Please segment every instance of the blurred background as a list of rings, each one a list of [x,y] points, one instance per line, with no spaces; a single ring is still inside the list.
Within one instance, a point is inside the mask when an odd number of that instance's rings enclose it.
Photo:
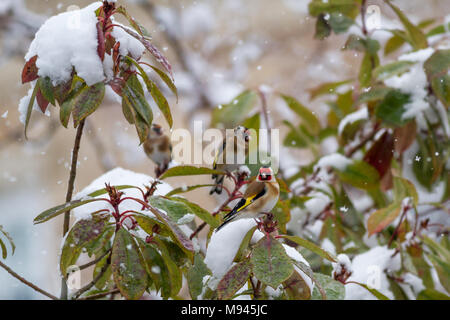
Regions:
[[[152,33],[153,41],[171,61],[180,97],[178,102],[168,93],[174,119],[174,128],[185,128],[191,130],[194,120],[201,120],[206,129],[209,125],[211,110],[220,104],[229,102],[246,88],[257,88],[261,86],[293,96],[321,115],[327,106],[320,99],[310,102],[308,90],[324,82],[348,79],[354,77],[358,69],[361,57],[349,51],[340,50],[346,39],[345,35],[332,37],[324,42],[314,39],[314,19],[308,17],[308,0],[205,0],[201,1],[177,0],[119,0],[119,5],[125,5],[130,13]],[[23,135],[23,125],[19,122],[18,103],[28,90],[30,85],[22,85],[20,79],[26,53],[36,31],[47,18],[62,12],[85,6],[94,1],[68,0],[0,0],[0,223],[12,236],[17,246],[16,253],[4,262],[27,279],[55,295],[59,294],[60,281],[57,261],[61,243],[62,217],[33,227],[32,219],[44,209],[64,203],[75,130],[63,128],[58,121],[59,113],[53,108],[49,117],[33,111],[27,142]],[[75,192],[79,191],[100,175],[116,166],[153,176],[154,164],[145,157],[134,128],[129,125],[123,117],[120,104],[107,97],[97,112],[89,118],[81,146]],[[414,23],[433,17],[442,22],[450,12],[449,0],[396,0],[396,5],[403,9]],[[42,297],[0,269],[0,299],[37,299]],[[278,98],[269,96],[268,105],[273,128],[280,128],[282,138],[284,133],[280,115],[287,118],[291,112]],[[200,189],[185,195],[193,201],[201,202],[206,209],[213,210],[221,199],[209,197],[205,200],[205,189]],[[285,169],[307,163],[310,154],[300,152],[284,163]],[[389,23],[395,16],[381,1],[368,1],[381,7],[383,23]],[[190,183],[187,179],[173,178],[167,181],[175,187]],[[155,122],[167,126],[157,108],[154,108]],[[378,32],[378,40],[385,41],[390,34]],[[210,177],[205,177],[203,183],[210,183]]]

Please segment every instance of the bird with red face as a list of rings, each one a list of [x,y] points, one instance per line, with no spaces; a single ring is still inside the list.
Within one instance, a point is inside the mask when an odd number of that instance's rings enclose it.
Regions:
[[[254,181],[249,184],[242,198],[228,214],[224,218],[224,222],[217,228],[217,232],[227,224],[232,221],[243,218],[257,218],[270,212],[275,206],[278,200],[280,192],[279,185],[275,177],[272,168],[263,166],[259,170],[258,175]]]

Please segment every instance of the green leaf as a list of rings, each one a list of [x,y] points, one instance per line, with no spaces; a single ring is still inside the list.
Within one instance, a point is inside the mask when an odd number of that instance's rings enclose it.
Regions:
[[[383,100],[387,94],[393,90],[395,89],[383,86],[372,86],[367,91],[363,91],[359,96],[356,102],[355,103],[356,105],[360,105],[360,104],[374,101]]]
[[[409,41],[408,37],[404,31],[400,30],[390,30],[393,34],[393,35],[386,43],[384,49],[384,55],[387,55],[397,50],[403,45],[404,45],[407,40],[404,39],[408,39],[408,43]]]
[[[108,282],[111,278],[112,274],[112,270],[111,265],[110,265],[106,267],[106,272],[105,270],[103,274],[95,284],[95,287],[99,289],[100,290],[104,289]],[[93,272],[93,278],[95,278],[101,273],[105,266],[108,262],[109,256],[107,255],[101,259],[95,266]]]
[[[33,221],[34,224],[37,224],[45,222],[63,213],[71,210],[72,209],[83,205],[94,201],[101,201],[101,199],[87,199],[83,200],[76,200],[57,206],[47,210],[38,215]]]
[[[102,82],[100,82],[91,86],[83,88],[79,93],[72,101],[73,105],[73,109],[72,113],[74,122],[74,127],[77,127],[80,122],[95,111],[101,103],[104,97],[105,91],[105,84]]]
[[[370,85],[372,77],[372,70],[374,67],[372,62],[373,56],[370,54],[366,52],[362,60],[359,75],[358,77],[361,87],[367,87]]]
[[[379,183],[379,175],[376,169],[370,165],[363,161],[359,160],[351,160],[353,161],[343,169],[339,168],[333,168],[336,170],[339,177],[343,182],[350,184],[354,187],[367,190],[377,187]]]
[[[153,240],[156,241],[158,248],[165,263],[170,276],[171,286],[171,296],[176,296],[181,289],[182,285],[182,275],[181,271],[171,257],[168,249],[164,243],[158,237]]]
[[[159,179],[163,180],[164,179],[170,177],[181,176],[202,175],[209,175],[216,174],[221,175],[225,174],[224,172],[204,167],[198,167],[183,165],[179,166],[178,166],[170,168],[161,175]]]
[[[114,280],[118,289],[124,297],[130,300],[135,300],[140,298],[146,290],[147,284],[146,277],[147,275],[146,270],[142,264],[142,259],[137,245],[130,233],[123,228],[120,228],[116,233],[112,249],[111,264]]]
[[[424,64],[424,68],[427,75],[428,80],[431,84],[433,91],[436,96],[442,103],[446,108],[450,107],[450,77],[449,73],[450,67],[450,50],[437,50]]]
[[[410,102],[410,95],[402,92],[398,90],[391,90],[385,97],[376,107],[375,114],[379,119],[383,120],[386,124],[398,127],[405,125],[410,119],[404,119],[403,116],[406,110],[405,105]]]
[[[254,226],[247,232],[242,241],[233,261],[238,262],[242,261],[245,257],[247,255],[251,240],[255,231],[256,231],[257,227],[258,226]]]
[[[325,14],[319,14],[316,21],[314,38],[317,39],[322,40],[326,38],[331,35],[331,28],[328,22],[325,18]]]
[[[51,79],[48,77],[44,77],[40,82],[39,80],[39,85],[41,93],[45,99],[51,103],[53,105],[55,105],[54,89],[52,83]]]
[[[166,214],[153,207],[150,207],[150,209],[155,216],[156,216],[159,221],[163,222],[166,227],[170,230],[172,239],[179,244],[180,244],[183,249],[188,251],[189,252],[193,252],[194,248],[192,243],[181,230]]]
[[[416,275],[422,280],[424,287],[430,289],[434,289],[435,285],[431,271],[431,267],[425,259],[424,250],[419,244],[413,243],[405,249],[409,255],[411,259],[413,265],[416,271]]]
[[[24,133],[26,140],[27,138],[27,130],[31,116],[31,114],[35,100],[37,92],[39,88],[39,86],[40,78],[39,78],[36,83],[32,92],[29,103],[27,108],[26,119],[25,118]]]
[[[435,290],[431,289],[425,289],[418,294],[417,299],[418,300],[450,300],[450,297],[445,294]]]
[[[351,82],[352,82],[352,79],[348,79],[350,80],[346,80],[337,82],[330,82],[324,83],[314,88],[308,90],[310,95],[309,99],[312,100],[320,96],[328,94],[334,94],[336,91],[336,89],[342,86]]]
[[[7,250],[5,245],[3,241],[0,238],[0,246],[2,250],[1,249],[2,253],[2,258],[5,259],[7,258]]]
[[[410,197],[413,201],[414,206],[417,206],[419,198],[418,199],[418,194],[414,185],[412,182],[404,178],[395,176],[394,178],[393,176],[394,192],[394,201],[400,203],[405,199],[405,198]]]
[[[351,283],[356,284],[364,288],[374,295],[378,300],[390,300],[390,299],[381,293],[377,290],[369,287],[365,284],[353,281],[349,281],[348,283]]]
[[[315,253],[323,258],[336,263],[336,259],[328,252],[324,250],[315,244],[305,239],[301,238],[297,236],[289,236],[283,235],[279,237],[281,237],[293,242],[294,242],[303,247]]]
[[[176,97],[178,102],[178,92],[176,87],[174,83],[170,77],[165,73],[161,70],[154,66],[150,66],[160,77],[163,81],[169,88]]]
[[[217,287],[217,292],[219,300],[228,300],[232,298],[235,294],[247,281],[250,275],[251,267],[250,261],[251,260],[247,259],[234,265],[225,275],[220,281]]]
[[[450,264],[445,262],[437,256],[432,254],[428,254],[427,256],[432,263],[438,275],[439,279],[440,282],[447,292],[449,292],[450,288]]]
[[[130,62],[139,70],[140,74],[143,79],[148,91],[149,91],[158,107],[160,109],[169,125],[171,128],[173,125],[173,120],[168,102],[162,93],[159,89],[154,82],[150,81],[146,73],[137,61],[126,55],[125,59]],[[158,69],[170,82],[171,80],[163,72]]]
[[[150,126],[153,120],[153,116],[151,108],[146,99],[141,85],[136,75],[130,76],[122,90],[123,95],[122,98],[125,98],[128,105],[132,107],[136,114],[139,114],[147,125]]]
[[[330,14],[328,21],[329,26],[330,26],[334,33],[338,34],[346,32],[354,23],[354,20],[341,13],[334,12]]]
[[[197,252],[194,256],[194,262],[192,266],[187,273],[187,278],[190,295],[193,300],[197,300],[199,295],[202,293],[204,285],[203,282],[204,277],[211,274],[211,272],[203,261],[203,257]]]
[[[218,106],[212,112],[212,117],[211,126],[217,126],[220,122],[224,128],[233,128],[240,124],[248,115],[253,108],[257,99],[257,93],[248,90],[243,92],[232,100],[230,103]]]
[[[386,3],[391,7],[398,17],[402,23],[405,28],[410,40],[412,45],[413,45],[414,49],[424,49],[428,47],[428,42],[426,37],[420,28],[411,23],[411,22],[403,12],[391,2],[387,1]]]
[[[99,217],[97,216],[90,219],[84,219],[77,222],[70,230],[65,241],[61,252],[60,261],[60,268],[61,274],[65,277],[67,277],[68,268],[76,263],[85,246],[93,242],[102,235],[109,220],[109,215]]]
[[[263,283],[270,286],[275,289],[292,275],[294,268],[291,260],[287,255],[281,243],[280,243],[272,237],[268,236],[263,238],[257,243],[253,249],[250,261],[252,265],[252,269],[255,276],[258,279]]]
[[[141,240],[137,239],[139,247],[142,253],[144,263],[146,270],[154,285],[157,291],[161,290],[161,294],[163,298],[168,299],[171,295],[171,280],[169,272],[164,260],[158,251],[155,245],[151,244],[148,244]]]
[[[192,214],[193,213],[189,206],[183,203],[178,201],[174,201],[173,199],[168,199],[164,197],[158,196],[152,196],[147,200],[149,200],[149,204],[167,213],[171,220],[179,224],[184,224],[193,220],[188,221],[184,221],[184,217],[188,214]]]
[[[327,299],[327,296],[320,282],[318,282],[314,275],[314,273],[310,267],[304,263],[299,261],[293,260],[294,264],[304,273],[310,278],[315,285],[314,289],[319,292],[322,299],[325,300]]]
[[[179,202],[187,206],[190,210],[190,212],[194,214],[203,221],[205,222],[213,228],[217,228],[220,224],[220,222],[209,213],[209,212],[198,205],[187,200],[183,198],[177,197],[176,197],[169,198],[174,201]]]
[[[165,224],[153,218],[143,214],[134,214],[133,216],[136,220],[139,225],[147,234],[151,235],[157,231],[156,233],[160,234],[162,236],[170,236],[171,234],[170,230],[167,228]]]
[[[75,98],[79,95],[82,90],[86,88],[86,86],[87,85],[83,84],[77,87],[76,87],[68,93],[68,95],[64,98],[64,102],[60,103],[60,120],[62,125],[67,129],[70,117],[70,115],[74,108],[74,102]],[[77,80],[73,80],[74,83]]]
[[[373,74],[375,79],[382,81],[387,79],[395,75],[398,75],[405,72],[409,70],[411,66],[415,64],[415,62],[409,61],[399,60],[401,61],[396,61],[382,66],[378,66],[378,67],[374,69]]]
[[[290,96],[284,95],[280,95],[284,100],[290,109],[296,113],[301,118],[303,123],[308,129],[311,134],[316,135],[318,134],[321,128],[320,122],[316,115],[310,110],[304,106],[294,98]]]
[[[327,300],[344,300],[345,296],[345,287],[341,282],[337,281],[330,277],[330,276],[318,273],[314,273],[314,277],[318,283],[320,283],[326,294]],[[323,299],[318,289],[315,287],[312,295],[312,299],[317,300]]]
[[[450,264],[450,251],[440,244],[423,234],[422,238],[424,243],[435,253],[442,259],[448,263]]]
[[[357,1],[353,0],[330,0],[326,1],[318,0],[313,0],[308,4],[309,13],[313,16],[317,16],[322,13],[340,13],[345,15],[351,18],[355,18],[358,14],[359,10],[358,8]]]
[[[0,225],[0,234],[3,234],[7,239],[10,244],[10,245],[12,249],[12,254],[16,253],[15,252],[16,247],[14,242],[12,238],[9,233],[4,230],[2,225]],[[4,259],[5,257],[6,259],[6,248],[4,246],[3,241],[2,244],[2,248],[4,248],[3,255],[5,255]],[[2,240],[0,238],[0,243]]]
[[[401,203],[395,202],[386,207],[378,210],[372,213],[368,219],[367,224],[367,228],[369,236],[370,236],[383,230],[390,224],[394,221],[399,214],[401,209]]]
[[[137,113],[135,115],[135,123],[136,131],[137,131],[140,143],[141,144],[145,142],[148,136],[149,130],[149,126],[145,120]]]
[[[127,98],[122,98],[122,111],[125,118],[129,124],[135,124],[135,117],[132,106],[131,105],[128,101]]]
[[[290,277],[285,281],[283,283],[283,288],[285,288],[285,291],[290,300],[309,300],[311,297],[311,292],[309,287],[305,281],[299,273],[295,269]]]

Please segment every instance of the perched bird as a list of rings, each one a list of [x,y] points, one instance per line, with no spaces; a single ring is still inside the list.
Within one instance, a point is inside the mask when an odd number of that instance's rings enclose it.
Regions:
[[[249,184],[241,200],[236,205],[224,218],[224,222],[217,228],[217,231],[230,222],[237,219],[246,218],[256,218],[262,214],[268,214],[274,207],[278,200],[280,191],[278,182],[276,180],[272,170],[270,167],[261,167],[255,180]]]
[[[250,134],[247,128],[238,125],[234,130],[234,135],[225,137],[222,143],[217,151],[213,165],[213,169],[226,172],[230,174],[241,166],[245,164],[245,159],[248,155],[249,149]],[[211,178],[215,180],[215,186],[211,189],[210,194],[216,193],[221,195],[224,178],[224,175],[219,175],[213,174]],[[231,163],[227,163],[227,154],[234,154],[233,160]],[[240,161],[237,154],[244,152],[244,162]]]
[[[144,150],[146,154],[157,166],[155,172],[158,178],[164,171],[166,171],[171,160],[172,146],[169,137],[163,133],[161,126],[157,124],[152,124],[152,125],[146,140],[143,145]]]

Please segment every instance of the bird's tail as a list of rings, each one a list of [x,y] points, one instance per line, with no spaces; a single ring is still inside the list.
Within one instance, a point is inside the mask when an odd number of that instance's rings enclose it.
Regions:
[[[222,189],[224,178],[225,177],[223,175],[219,175],[221,176],[215,174],[211,176],[215,181],[215,185],[210,191],[210,195],[214,194],[215,193],[220,194],[222,193]]]

